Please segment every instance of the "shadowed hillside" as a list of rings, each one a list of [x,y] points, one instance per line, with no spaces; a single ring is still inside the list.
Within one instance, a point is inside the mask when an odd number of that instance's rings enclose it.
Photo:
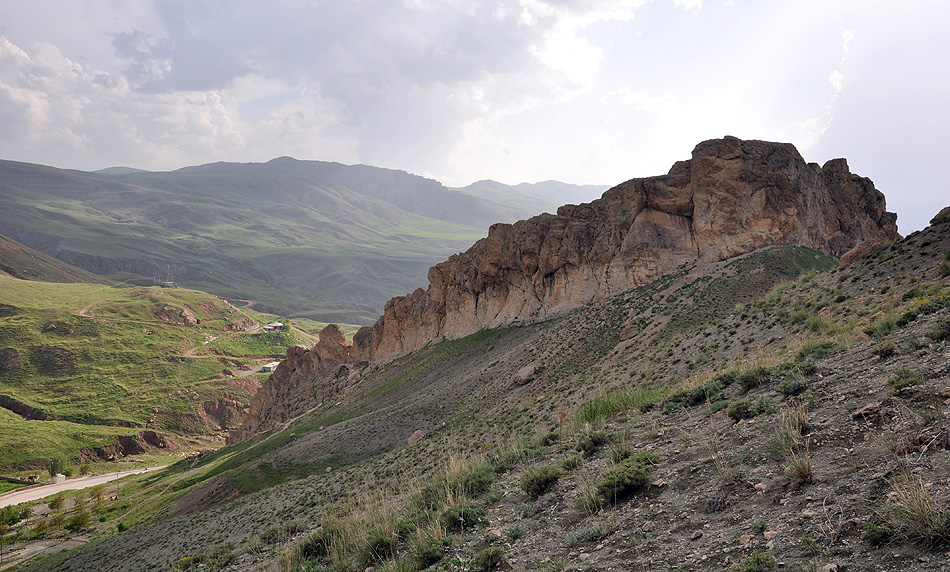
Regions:
[[[262,311],[350,323],[365,323],[377,316],[386,299],[419,286],[427,268],[483,236],[489,224],[537,215],[532,200],[505,205],[448,189],[437,182],[400,171],[282,158],[261,164],[219,163],[160,173],[121,169],[91,174],[7,161],[0,162],[0,233],[74,266],[112,279],[142,285],[171,280],[234,300],[255,300]]]

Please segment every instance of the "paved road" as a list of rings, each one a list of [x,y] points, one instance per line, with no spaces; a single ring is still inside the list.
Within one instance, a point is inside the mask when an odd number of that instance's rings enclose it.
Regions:
[[[18,489],[0,495],[0,507],[38,500],[47,496],[61,491],[82,489],[101,484],[105,484],[126,476],[161,469],[165,467],[152,467],[154,468],[132,470],[67,480],[63,483],[44,485],[27,489]]]

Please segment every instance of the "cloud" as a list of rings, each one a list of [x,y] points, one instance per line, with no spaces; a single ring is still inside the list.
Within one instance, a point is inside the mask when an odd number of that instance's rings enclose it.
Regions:
[[[426,174],[459,186],[486,177],[513,182],[549,179],[606,183],[663,172],[701,140],[731,134],[740,137],[791,141],[813,160],[846,155],[855,171],[871,176],[891,166],[921,175],[915,193],[944,194],[948,181],[935,171],[950,115],[943,112],[950,90],[947,75],[934,72],[934,55],[948,50],[941,23],[950,18],[950,7],[936,0],[921,0],[911,9],[878,0],[806,1],[790,3],[678,0],[373,0],[320,2],[231,0],[218,3],[166,0],[78,3],[65,0],[10,3],[0,11],[0,156],[79,168],[96,168],[117,164],[162,169],[218,160],[261,161],[280,155],[393,167]]]
[[[642,90],[634,92],[630,87],[625,86],[608,93],[601,101],[607,105],[627,105],[632,106],[636,111],[654,112],[675,107],[676,101],[673,96],[652,96]]]
[[[40,162],[54,150],[67,164],[110,157],[112,161],[149,165],[184,161],[193,156],[222,156],[243,145],[242,137],[235,130],[225,103],[217,92],[179,92],[154,96],[136,93],[124,78],[111,76],[98,70],[88,70],[66,57],[53,45],[44,42],[25,49],[13,45],[6,38],[0,38],[0,97],[4,102],[4,113],[18,117],[0,140],[0,152],[7,156],[29,156]]]

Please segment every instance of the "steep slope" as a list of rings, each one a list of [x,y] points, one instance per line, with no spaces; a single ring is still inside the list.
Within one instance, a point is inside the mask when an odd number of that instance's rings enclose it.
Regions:
[[[840,269],[830,256],[801,247],[775,246],[715,264],[691,263],[653,282],[550,320],[483,331],[465,338],[433,344],[401,359],[339,371],[338,379],[355,378],[342,392],[272,436],[181,464],[147,483],[167,496],[149,500],[133,496],[142,484],[119,491],[121,509],[107,505],[101,532],[115,531],[118,515],[132,528],[27,566],[23,570],[113,570],[203,567],[227,570],[472,570],[495,558],[513,570],[729,570],[944,570],[947,539],[940,520],[950,513],[947,471],[950,464],[947,351],[950,345],[950,221],[944,220]],[[938,517],[913,530],[913,515]]]
[[[429,266],[481,238],[489,223],[520,218],[536,213],[523,211],[517,217],[510,208],[450,190],[435,181],[393,170],[279,158],[264,164],[212,164],[165,173],[120,170],[107,173],[85,173],[0,160],[0,234],[90,272],[145,286],[168,279],[231,299],[255,300],[264,311],[352,323],[367,323],[376,318],[385,300],[420,285]]]
[[[46,282],[59,282],[63,283],[80,282],[99,284],[108,283],[101,277],[73,266],[64,263],[54,258],[4,237],[0,235],[0,272],[12,277],[27,280],[34,280]]]
[[[668,175],[628,181],[605,192],[602,198],[585,205],[565,205],[554,215],[546,214],[512,224],[498,224],[469,250],[429,269],[429,289],[391,300],[375,325],[358,330],[351,348],[325,343],[310,351],[292,353],[251,405],[249,419],[232,438],[234,442],[287,419],[288,412],[274,404],[289,401],[299,387],[319,385],[343,363],[380,362],[420,349],[435,340],[461,337],[483,329],[552,317],[616,295],[692,263],[715,263],[771,245],[796,245],[809,247],[846,260],[897,238],[896,215],[885,211],[884,197],[869,180],[850,173],[843,158],[827,162],[824,167],[805,163],[792,145],[727,138],[699,143],[690,160],[675,164]]]

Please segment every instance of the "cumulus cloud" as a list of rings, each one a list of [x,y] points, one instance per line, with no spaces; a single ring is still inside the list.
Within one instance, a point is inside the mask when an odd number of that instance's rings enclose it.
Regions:
[[[178,92],[153,96],[137,94],[123,77],[114,77],[99,70],[88,70],[66,57],[54,45],[43,43],[23,49],[0,37],[0,96],[6,105],[2,106],[13,128],[0,135],[0,152],[7,156],[32,152],[39,162],[53,150],[73,161],[106,156],[117,162],[130,162],[140,164],[160,164],[164,161],[181,161],[190,156],[223,156],[242,145],[241,135],[235,131],[227,109],[220,95],[214,92]]]
[[[218,3],[166,0],[78,3],[67,0],[39,0],[0,7],[0,156],[79,168],[95,168],[118,164],[160,169],[216,160],[263,161],[278,155],[395,167],[429,175],[458,186],[487,176],[511,182],[556,178],[579,183],[609,183],[664,171],[702,139],[726,135],[792,141],[819,160],[846,155],[854,168],[864,155],[877,157],[876,169],[895,157],[940,146],[946,126],[947,77],[926,66],[946,45],[940,25],[950,9],[936,0],[921,0],[912,11],[887,2],[804,0],[792,3],[680,0],[373,0],[320,2],[232,0]],[[884,142],[909,129],[918,135],[900,144]]]

